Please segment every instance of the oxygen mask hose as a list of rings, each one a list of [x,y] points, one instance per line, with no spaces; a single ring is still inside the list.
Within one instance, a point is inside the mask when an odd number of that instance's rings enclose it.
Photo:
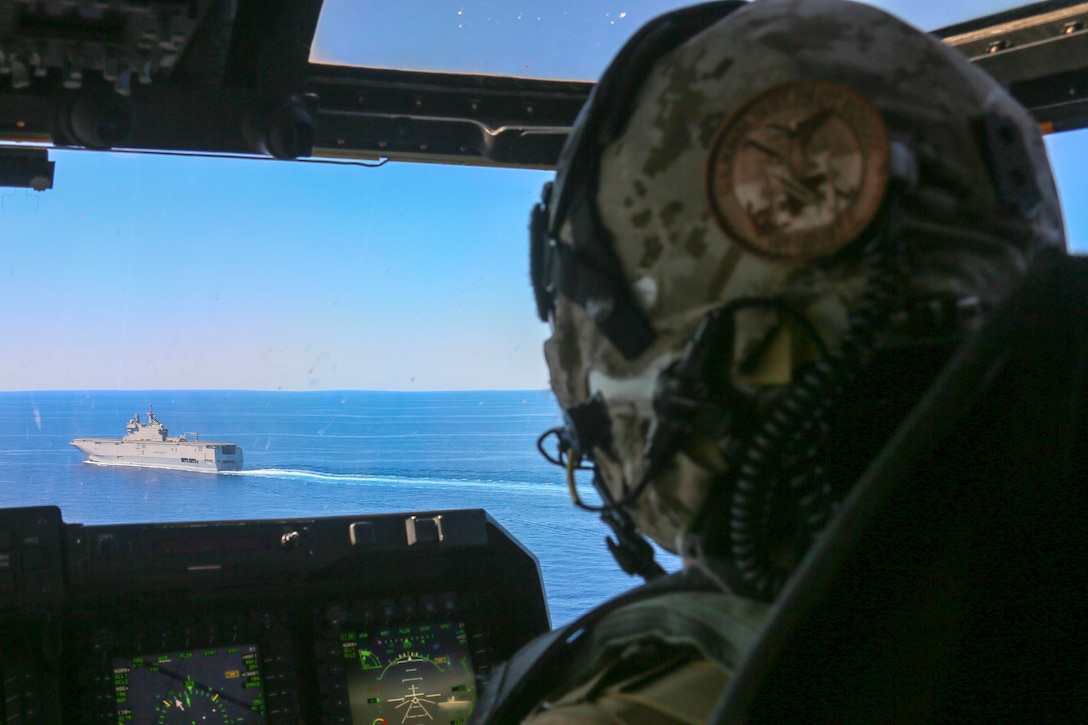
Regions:
[[[728,495],[727,550],[737,575],[733,582],[740,594],[767,601],[773,601],[798,559],[830,517],[840,492],[828,483],[818,459],[830,429],[829,412],[872,359],[878,335],[902,300],[905,287],[902,246],[894,225],[895,205],[893,196],[884,212],[880,227],[863,249],[870,274],[848,327],[835,348],[811,365],[773,404],[744,445],[737,447],[736,477]]]

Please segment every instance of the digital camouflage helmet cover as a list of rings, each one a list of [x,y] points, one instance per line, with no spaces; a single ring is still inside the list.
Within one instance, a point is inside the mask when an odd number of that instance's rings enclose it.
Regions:
[[[590,459],[606,511],[623,511],[638,530],[669,550],[700,558],[711,550],[731,564],[733,588],[769,600],[860,471],[837,468],[828,450],[850,450],[851,441],[834,440],[839,420],[864,420],[874,397],[857,395],[857,387],[885,369],[899,371],[876,388],[894,390],[904,378],[933,377],[933,366],[882,366],[880,359],[952,344],[979,324],[1019,280],[1039,249],[1065,246],[1058,196],[1036,122],[996,81],[938,40],[873,7],[839,0],[760,0],[750,3],[715,3],[664,16],[640,31],[614,62],[582,111],[533,220],[533,280],[539,312],[553,327],[545,351],[554,393],[569,419],[561,435],[568,463]],[[868,460],[889,431],[882,430],[877,441],[857,442]]]

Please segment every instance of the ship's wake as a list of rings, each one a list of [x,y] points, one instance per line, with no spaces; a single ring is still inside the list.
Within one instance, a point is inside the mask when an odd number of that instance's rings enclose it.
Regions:
[[[251,477],[270,477],[280,479],[294,479],[319,480],[343,482],[395,481],[397,478],[345,473],[334,473],[303,469],[270,468],[250,469],[239,471],[222,471],[220,475]]]
[[[348,485],[365,484],[384,484],[480,486],[494,487],[495,485],[512,486],[530,486],[536,488],[540,486],[539,482],[522,481],[509,479],[493,480],[474,478],[447,478],[406,475],[402,476],[353,473],[334,473],[302,469],[267,468],[238,471],[221,471],[218,475],[249,477],[261,477]]]

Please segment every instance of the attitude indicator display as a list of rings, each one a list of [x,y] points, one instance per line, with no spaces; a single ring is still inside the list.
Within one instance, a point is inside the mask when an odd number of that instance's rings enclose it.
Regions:
[[[118,725],[189,725],[198,723],[212,725],[262,725],[266,724],[264,696],[259,669],[260,658],[257,645],[234,645],[221,647],[178,651],[113,659],[113,680]]]
[[[353,725],[384,725],[424,723],[439,725],[462,725],[467,722],[476,701],[476,684],[466,629],[463,622],[440,622],[383,627],[371,630],[342,632],[340,637]]]

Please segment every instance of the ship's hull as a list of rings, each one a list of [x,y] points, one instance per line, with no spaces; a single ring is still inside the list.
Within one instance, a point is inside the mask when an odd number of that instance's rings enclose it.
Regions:
[[[207,472],[234,471],[242,470],[243,462],[242,449],[234,444],[197,441],[127,441],[116,439],[92,438],[79,438],[70,443],[86,456],[88,462],[104,465],[131,466]]]

